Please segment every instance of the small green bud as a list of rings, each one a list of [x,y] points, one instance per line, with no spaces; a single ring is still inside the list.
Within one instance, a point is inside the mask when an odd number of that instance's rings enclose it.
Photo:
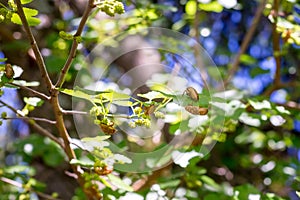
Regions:
[[[156,111],[154,114],[156,118],[159,118],[164,119],[165,118],[165,114],[159,111]]]
[[[98,116],[102,114],[100,113],[103,113],[102,107],[98,107],[94,106],[96,107],[92,107],[90,111],[90,115],[94,116]]]
[[[60,30],[59,35],[62,39],[69,40],[73,40],[73,35],[69,33],[64,32],[66,31],[61,31]]]
[[[124,6],[123,3],[115,0],[103,0],[105,1],[101,1],[97,6],[101,11],[106,13],[108,15],[112,17],[116,15],[114,14],[121,14],[125,12]]]
[[[30,105],[29,104],[27,108],[29,112],[30,111],[32,111],[36,108],[34,106]]]
[[[115,12],[118,14],[123,14],[125,11],[124,6],[122,2],[116,2],[115,5]]]
[[[7,113],[6,112],[2,112],[1,117],[1,118],[5,119],[7,117]]]
[[[95,121],[94,119],[94,124],[100,125],[99,124],[102,122],[100,120],[96,119]]]
[[[15,0],[8,0],[8,6],[14,11],[16,11],[17,10],[17,6],[14,1]]]
[[[75,39],[77,43],[81,43],[82,41],[82,37],[80,36],[74,36],[74,40]]]
[[[139,114],[144,110],[140,107],[135,107],[134,109],[134,113]]]

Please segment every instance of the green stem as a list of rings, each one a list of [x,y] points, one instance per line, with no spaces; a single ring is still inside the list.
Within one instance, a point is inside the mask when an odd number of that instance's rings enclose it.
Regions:
[[[62,69],[57,82],[56,81],[55,87],[61,88],[65,80],[66,75],[70,68],[73,61],[76,56],[76,52],[78,45],[78,43],[74,37],[81,36],[83,30],[88,18],[91,11],[94,7],[94,0],[89,0],[88,4],[85,10],[79,25],[77,30],[74,36],[73,42],[71,48],[69,55],[63,68]]]

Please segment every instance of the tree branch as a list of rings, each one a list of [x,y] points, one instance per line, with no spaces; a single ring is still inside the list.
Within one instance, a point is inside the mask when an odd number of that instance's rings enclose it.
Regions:
[[[257,27],[260,21],[261,16],[264,9],[267,1],[266,0],[262,0],[256,12],[251,25],[244,38],[239,51],[236,56],[233,62],[232,66],[229,70],[228,77],[224,82],[224,87],[228,86],[229,83],[238,69],[239,68],[240,60],[241,55],[244,54],[248,47],[251,41]]]
[[[54,140],[61,145],[65,152],[69,160],[76,159],[76,156],[70,144],[70,137],[64,123],[63,114],[60,105],[58,97],[59,92],[55,87],[61,87],[64,82],[67,73],[76,54],[78,43],[76,37],[81,35],[90,12],[94,7],[94,0],[89,0],[88,4],[85,10],[76,33],[75,32],[74,38],[70,52],[65,64],[60,74],[57,82],[54,87],[51,81],[48,74],[43,58],[39,50],[30,28],[27,21],[23,10],[22,5],[20,0],[16,0],[17,7],[20,18],[31,43],[32,48],[34,52],[41,74],[47,86],[47,88],[50,94],[50,102],[53,107],[54,112],[56,120],[56,126],[60,135],[63,140],[63,144],[56,138],[46,130],[41,127],[31,120],[27,119],[39,132]],[[74,172],[78,177],[77,181],[80,185],[84,191],[88,199],[99,199],[99,192],[97,188],[91,187],[86,186],[84,177],[82,177],[82,169],[77,165],[71,165]]]
[[[8,104],[1,100],[0,101],[1,105],[2,104],[11,110],[15,113],[21,117],[18,118],[22,119],[28,123],[41,134],[49,138],[55,142],[60,146],[63,148],[64,148],[64,146],[62,142],[59,138],[57,138],[48,131],[39,125],[33,120],[32,119],[25,116],[22,116],[22,113],[18,110],[14,108]]]
[[[63,84],[65,80],[66,75],[69,70],[74,59],[76,55],[76,51],[78,46],[78,43],[75,37],[80,36],[81,36],[83,30],[89,15],[91,11],[94,7],[94,0],[89,0],[88,4],[85,10],[79,25],[77,30],[74,36],[73,42],[71,48],[69,55],[63,68],[62,69],[57,82],[56,81],[55,87],[56,87],[60,88]]]
[[[273,53],[275,58],[276,64],[276,70],[275,74],[274,83],[276,85],[280,85],[281,81],[281,65],[280,48],[280,36],[276,29],[277,27],[279,4],[279,0],[274,0],[274,7],[273,5],[274,16],[273,31]]]
[[[50,100],[50,97],[42,93],[28,87],[24,86],[14,83],[9,83],[12,85],[28,91],[34,94],[42,99],[46,100]]]
[[[51,92],[53,85],[50,78],[48,73],[46,69],[45,63],[43,59],[42,55],[36,42],[29,25],[25,16],[23,8],[20,0],[16,0],[17,10],[18,13],[22,22],[24,28],[30,41],[36,60],[37,63],[42,77],[44,81],[46,84],[48,91]]]
[[[281,84],[281,64],[280,45],[280,36],[276,29],[277,27],[277,22],[279,6],[279,0],[274,0],[273,8],[272,13],[274,21],[272,25],[272,29],[273,41],[272,39],[273,45],[273,54],[275,59],[276,67],[275,75],[273,83],[264,93],[265,96],[269,96],[276,90],[280,88]]]

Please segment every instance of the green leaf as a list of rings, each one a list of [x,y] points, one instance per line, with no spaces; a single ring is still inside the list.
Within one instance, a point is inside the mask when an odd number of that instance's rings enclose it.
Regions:
[[[94,162],[90,160],[84,160],[72,159],[70,162],[71,165],[79,165],[83,167],[92,167],[94,166]]]
[[[133,190],[133,188],[127,184],[122,181],[124,180],[122,180],[118,177],[112,174],[108,174],[107,176],[112,183],[114,185],[120,189],[122,189],[126,191],[132,192]]]
[[[86,137],[81,139],[81,141],[85,142],[96,141],[101,142],[110,138],[112,136],[108,135],[104,135],[106,136],[102,136],[90,137]]]
[[[20,174],[20,173],[24,174],[24,173],[30,176],[31,176],[35,175],[35,171],[34,168],[30,167],[30,166],[14,165],[15,166],[8,167],[4,169],[5,173],[16,174]]]
[[[208,176],[204,175],[202,175],[200,179],[206,184],[214,188],[214,189],[219,190],[220,188],[220,187],[213,179]]]
[[[155,10],[159,9],[165,11],[169,11],[174,12],[178,11],[178,8],[174,6],[159,4],[152,4],[150,5],[152,9],[153,7]]]
[[[197,2],[193,0],[191,0],[187,2],[186,5],[185,10],[188,15],[192,15],[192,16],[196,14],[197,8]]]
[[[252,194],[259,194],[259,191],[253,186],[249,184],[245,184],[247,185],[242,185],[235,188],[235,191],[238,191],[238,199],[249,199],[249,195]]]
[[[215,199],[222,200],[226,200],[230,199],[229,196],[224,195],[226,194],[216,193],[211,193],[207,195],[204,197],[204,200],[217,200]]]
[[[210,96],[205,95],[201,94],[199,94],[199,98],[198,105],[202,107],[208,107],[209,103],[211,99]]]
[[[161,189],[174,188],[175,188],[182,182],[178,179],[176,180],[171,180],[164,183],[160,183],[159,186],[160,184]]]
[[[276,26],[280,27],[278,28],[289,29],[293,29],[294,27],[294,25],[290,22],[284,18],[282,17],[278,17],[277,19],[277,23]]]
[[[265,100],[264,100],[261,102],[250,100],[249,101],[250,105],[253,106],[254,109],[257,110],[267,109],[271,109],[271,105],[269,101]]]
[[[46,164],[51,167],[56,167],[60,165],[64,160],[64,158],[58,151],[57,153],[57,149],[48,149],[47,151],[43,153],[42,158],[45,163]]]
[[[108,90],[103,93],[99,95],[103,96],[102,97],[111,101],[123,100],[127,100],[131,98],[131,96],[124,93],[117,92],[112,90]]]
[[[25,8],[25,7],[23,8],[25,15],[25,16],[28,22],[29,26],[34,26],[39,25],[41,21],[40,20],[40,19],[33,16],[36,16],[38,14],[38,10],[29,8]],[[22,22],[18,14],[17,13],[13,13],[11,20],[14,23],[20,25],[22,25]]]
[[[270,69],[268,69],[266,70],[259,67],[255,67],[251,69],[250,74],[250,75],[252,78],[258,75],[265,74],[266,74],[270,73]]]
[[[238,108],[234,111],[233,115],[232,115],[229,117],[233,120],[238,120],[239,118],[245,110],[245,108]]]
[[[239,119],[241,122],[250,126],[259,127],[261,125],[261,121],[259,119],[252,116],[244,112],[244,113],[241,114],[239,118]]]
[[[4,86],[5,84],[10,83],[14,80],[12,79],[7,78],[4,74],[3,76],[2,74],[0,82],[0,87]]]
[[[64,89],[59,89],[59,91],[65,94],[75,97],[85,99],[91,101],[93,101],[91,96],[88,94],[87,94],[80,90]]]
[[[223,11],[223,6],[216,1],[211,2],[206,4],[202,4],[204,3],[199,4],[199,8],[202,10],[211,12],[215,12],[219,13]]]
[[[8,58],[0,58],[0,62],[5,62],[7,59]]]
[[[183,121],[179,122],[181,123],[171,124],[169,128],[169,132],[172,134],[176,134],[174,133],[179,129],[183,132],[189,130],[188,124],[189,120],[185,120]]]
[[[103,141],[107,139],[111,136],[107,135],[109,136],[102,136],[90,137],[82,138],[81,140],[83,144],[83,146],[87,151],[92,152],[95,148],[99,149],[103,149],[105,147],[109,146],[109,142],[105,141]]]
[[[27,104],[34,106],[34,107],[41,106],[44,102],[43,100],[37,97],[24,97],[24,102]]]
[[[129,107],[133,105],[133,102],[124,100],[125,101],[120,100],[116,100],[111,103],[121,106],[124,106]]]
[[[247,54],[242,54],[240,57],[240,61],[242,64],[249,65],[254,65],[257,61],[256,59],[251,56]]]
[[[118,163],[122,164],[126,163],[130,163],[128,164],[132,163],[132,160],[125,156],[120,154],[114,154],[114,156],[113,156],[115,161]]]
[[[277,111],[281,113],[290,115],[291,114],[290,111],[285,109],[285,107],[281,106],[277,106],[275,107]]]
[[[21,4],[24,4],[22,5],[30,3],[34,0],[21,0]]]
[[[296,195],[300,198],[300,191],[296,191]]]

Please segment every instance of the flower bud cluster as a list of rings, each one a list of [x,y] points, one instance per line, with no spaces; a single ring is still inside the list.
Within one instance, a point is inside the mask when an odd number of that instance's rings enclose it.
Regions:
[[[114,14],[123,14],[125,12],[123,3],[115,0],[103,0],[105,1],[101,1],[97,6],[101,11],[106,13],[108,15],[112,17],[116,15]]]

